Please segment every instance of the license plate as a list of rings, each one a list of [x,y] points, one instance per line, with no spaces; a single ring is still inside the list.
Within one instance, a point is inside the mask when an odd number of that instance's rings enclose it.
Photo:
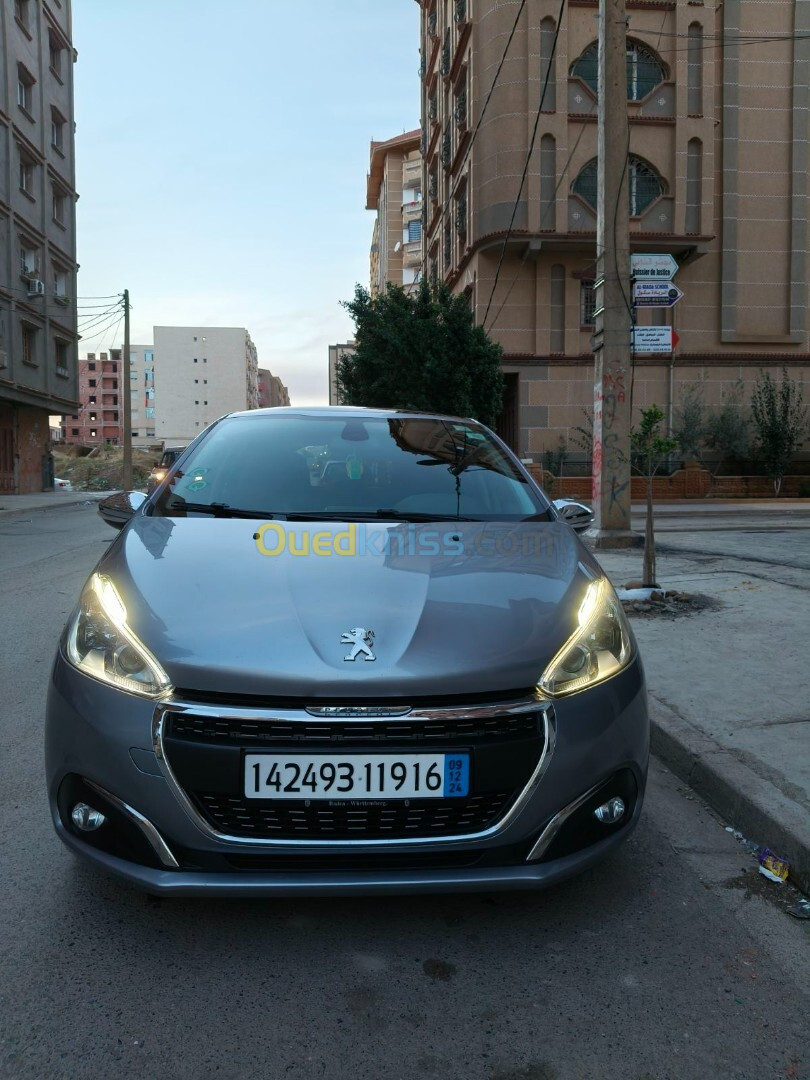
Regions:
[[[359,755],[332,756],[331,755],[245,754],[244,788],[245,798],[281,800],[350,800],[360,798],[371,798],[388,800],[463,797],[469,794],[469,754]]]

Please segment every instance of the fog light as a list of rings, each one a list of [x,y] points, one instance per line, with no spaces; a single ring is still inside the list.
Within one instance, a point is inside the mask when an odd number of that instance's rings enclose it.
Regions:
[[[105,823],[106,819],[104,814],[83,802],[79,802],[73,808],[71,814],[71,819],[73,823],[79,830],[88,832],[94,831],[100,827]]]
[[[614,824],[619,822],[624,815],[625,811],[625,803],[621,798],[615,797],[600,806],[594,811],[594,815],[598,821],[604,824]]]

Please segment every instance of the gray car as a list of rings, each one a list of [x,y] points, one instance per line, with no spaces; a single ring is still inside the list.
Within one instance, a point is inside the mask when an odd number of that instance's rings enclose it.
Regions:
[[[49,689],[46,732],[47,793],[57,834],[75,853],[152,893],[265,895],[525,889],[546,886],[579,872],[613,851],[635,827],[642,807],[649,745],[646,691],[638,651],[620,603],[600,566],[512,453],[486,428],[474,421],[435,415],[349,408],[283,408],[232,414],[214,423],[184,452],[167,481],[148,497],[129,492],[100,513],[123,529],[91,574],[60,641]]]

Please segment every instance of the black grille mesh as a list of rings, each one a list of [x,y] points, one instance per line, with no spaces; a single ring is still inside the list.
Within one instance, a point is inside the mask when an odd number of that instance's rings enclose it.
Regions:
[[[215,793],[194,793],[195,800],[209,822],[218,830],[234,836],[274,839],[389,839],[451,835],[479,832],[500,821],[515,793],[501,791],[472,796],[465,799],[408,800],[365,806],[357,804],[291,800],[267,803]]]
[[[381,742],[396,743],[433,740],[447,742],[456,740],[525,738],[536,734],[541,717],[540,711],[510,715],[506,714],[483,718],[467,717],[437,718],[402,717],[394,719],[361,720],[289,721],[278,719],[249,719],[226,717],[214,717],[192,714],[171,714],[165,734],[172,738],[228,744],[240,743],[259,744],[288,744],[346,742],[369,743]]]

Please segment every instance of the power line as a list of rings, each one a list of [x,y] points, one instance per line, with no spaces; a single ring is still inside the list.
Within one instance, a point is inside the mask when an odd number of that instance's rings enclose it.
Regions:
[[[556,199],[565,177],[568,173],[572,160],[578,148],[585,131],[591,125],[582,122],[579,133],[562,171],[549,204],[542,213],[540,227],[542,228],[547,216],[551,210],[556,210]],[[493,329],[509,299],[516,283],[521,274],[530,253],[530,247],[528,243],[520,263],[503,300],[489,327],[490,332]]]
[[[482,324],[486,322],[497,285],[507,246],[513,227],[534,148],[550,76],[554,63],[564,10],[565,0],[561,0],[560,7],[550,54],[532,135],[519,187],[513,208],[509,226],[504,239],[492,288]]]
[[[95,328],[89,326],[84,333],[80,332],[80,336],[83,341],[91,341],[96,339],[108,329],[112,324],[116,322],[116,316],[119,320],[122,316],[118,313],[120,309],[116,309],[115,313],[105,324],[97,326],[95,334],[88,334],[87,331]]]
[[[459,168],[459,174],[442,209],[439,219],[439,228],[443,224],[445,216],[451,208],[452,201],[457,191],[462,179],[461,173],[471,152],[499,78],[506,59],[509,48],[517,30],[519,21],[528,0],[521,0],[520,5],[502,55],[494,76],[479,117]],[[425,252],[420,273],[423,277],[427,265],[428,255],[427,236],[424,237]]]

